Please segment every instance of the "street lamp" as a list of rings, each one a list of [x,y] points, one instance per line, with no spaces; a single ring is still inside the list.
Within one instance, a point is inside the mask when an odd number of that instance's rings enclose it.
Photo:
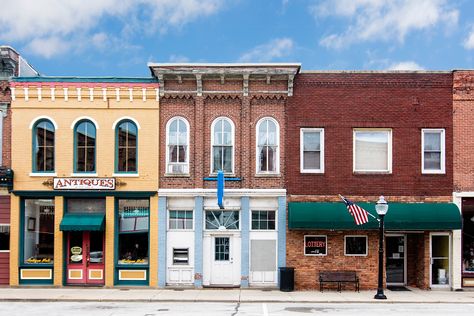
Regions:
[[[384,196],[380,196],[376,204],[375,208],[378,215],[380,219],[379,224],[379,256],[378,279],[378,284],[377,293],[374,297],[374,299],[388,299],[384,294],[383,287],[383,264],[384,260],[383,255],[384,251],[383,247],[384,229],[384,217],[388,210],[388,204],[385,200]]]

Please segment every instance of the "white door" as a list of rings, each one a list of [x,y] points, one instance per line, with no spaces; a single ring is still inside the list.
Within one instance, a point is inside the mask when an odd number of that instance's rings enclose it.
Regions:
[[[450,259],[450,255],[451,251],[450,246],[450,235],[447,233],[439,233],[430,235],[430,283],[431,287],[435,288],[440,287],[449,287],[451,282],[450,277],[451,272],[450,271],[451,264]]]
[[[233,285],[233,253],[232,236],[213,236],[212,248],[213,248],[212,254],[211,279],[211,285]]]

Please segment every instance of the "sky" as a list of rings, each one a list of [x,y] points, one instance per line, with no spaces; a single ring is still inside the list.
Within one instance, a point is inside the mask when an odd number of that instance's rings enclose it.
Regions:
[[[41,74],[51,76],[150,76],[147,62],[167,63],[200,62],[210,63],[229,62],[301,62],[303,70],[435,70],[474,69],[474,1],[470,0],[66,0],[0,0],[0,45],[12,46]]]

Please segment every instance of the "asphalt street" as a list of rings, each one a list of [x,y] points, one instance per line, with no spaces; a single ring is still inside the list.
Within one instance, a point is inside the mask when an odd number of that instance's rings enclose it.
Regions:
[[[135,315],[148,316],[171,315],[241,316],[262,316],[297,315],[301,316],[312,315],[361,315],[366,316],[375,315],[379,316],[402,315],[453,315],[460,316],[474,314],[474,304],[457,303],[453,304],[441,304],[437,303],[425,304],[381,303],[377,302],[369,304],[345,303],[227,303],[202,303],[198,302],[146,303],[136,302],[132,303],[118,302],[0,302],[0,310],[2,316],[19,315],[43,315],[47,316],[62,315],[73,316],[78,315],[85,316],[131,316]]]

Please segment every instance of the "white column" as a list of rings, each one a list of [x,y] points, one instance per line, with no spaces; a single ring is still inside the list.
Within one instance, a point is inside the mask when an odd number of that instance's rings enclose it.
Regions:
[[[451,277],[452,283],[452,289],[457,290],[462,288],[462,244],[461,240],[462,236],[462,230],[453,230],[452,237],[452,273]],[[457,193],[453,193],[453,201],[458,207],[462,217],[462,197],[455,194]]]

